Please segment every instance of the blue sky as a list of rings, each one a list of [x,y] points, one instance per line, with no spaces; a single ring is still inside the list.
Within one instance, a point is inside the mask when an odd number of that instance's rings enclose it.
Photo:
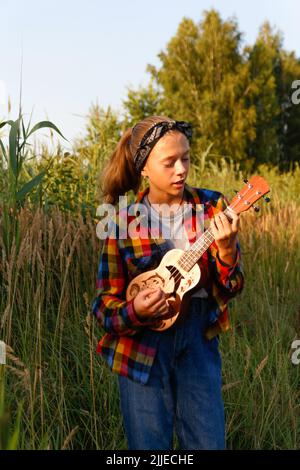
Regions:
[[[0,119],[7,118],[7,99],[9,95],[13,107],[9,118],[16,119],[19,99],[21,53],[23,49],[23,110],[28,117],[33,109],[33,123],[48,118],[54,122],[70,140],[84,132],[85,117],[92,102],[97,102],[106,108],[109,104],[117,111],[122,111],[122,100],[126,98],[128,86],[136,88],[147,83],[149,79],[146,69],[148,63],[158,66],[160,62],[157,55],[175,33],[183,16],[191,18],[196,24],[201,20],[203,11],[213,7],[219,11],[223,19],[236,15],[240,29],[244,34],[244,44],[251,44],[255,41],[260,25],[267,19],[284,34],[284,48],[296,51],[298,58],[300,54],[299,28],[300,4],[299,0],[253,0],[249,2],[238,0],[155,0],[149,2],[134,0],[53,0],[49,1],[35,0],[0,0],[1,27],[0,32],[1,61],[0,76]]]

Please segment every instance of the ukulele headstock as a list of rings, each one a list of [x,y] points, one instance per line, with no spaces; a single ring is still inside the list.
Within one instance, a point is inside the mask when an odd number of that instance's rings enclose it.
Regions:
[[[249,180],[245,180],[245,184],[243,188],[236,194],[232,200],[229,207],[237,214],[246,211],[252,207],[255,203],[257,201],[263,197],[271,190],[267,182],[263,177],[259,176],[252,176]],[[269,202],[269,198],[266,198],[266,201]],[[257,208],[254,209],[257,210]]]

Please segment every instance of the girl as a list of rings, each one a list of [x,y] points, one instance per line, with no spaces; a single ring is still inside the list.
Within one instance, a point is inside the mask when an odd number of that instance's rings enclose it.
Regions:
[[[116,205],[119,196],[132,189],[138,194],[134,202],[118,212],[118,222],[112,221],[101,252],[97,281],[97,296],[93,304],[93,313],[106,333],[98,344],[97,353],[105,358],[111,370],[118,374],[121,410],[129,449],[173,450],[173,432],[175,429],[180,449],[225,449],[224,409],[221,392],[221,360],[218,346],[220,332],[229,329],[227,302],[243,288],[243,276],[240,265],[240,251],[237,239],[239,217],[234,215],[231,224],[223,212],[227,205],[222,193],[206,189],[193,188],[186,183],[190,161],[191,126],[187,122],[173,120],[165,116],[152,116],[146,118],[124,133],[117,146],[105,171],[102,186],[105,202]],[[203,228],[198,226],[199,208],[205,224],[209,223],[215,239],[198,263],[201,268],[201,278],[198,284],[183,297],[182,309],[185,314],[169,328],[162,331],[155,329],[161,320],[170,317],[169,305],[163,290],[152,286],[141,290],[131,301],[126,301],[126,289],[130,280],[142,272],[154,269],[167,251],[175,247],[185,250],[201,235]],[[143,228],[139,217],[144,211],[160,231],[150,231],[149,225]],[[172,223],[173,231],[168,238],[160,233]],[[132,230],[124,231],[124,220],[125,228],[141,226],[137,236],[132,236]],[[138,192],[143,176],[149,184],[144,191]]]

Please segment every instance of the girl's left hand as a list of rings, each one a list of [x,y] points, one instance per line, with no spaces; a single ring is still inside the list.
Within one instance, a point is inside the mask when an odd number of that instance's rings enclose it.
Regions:
[[[232,214],[232,222],[230,223],[227,217],[223,212],[219,212],[211,221],[211,229],[215,239],[218,248],[219,256],[221,260],[228,264],[232,264],[235,259],[237,249],[236,245],[237,241],[237,235],[239,227],[239,216],[233,213]]]

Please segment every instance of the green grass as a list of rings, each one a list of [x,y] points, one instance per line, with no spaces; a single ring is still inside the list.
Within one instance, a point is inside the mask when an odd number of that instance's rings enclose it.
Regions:
[[[7,436],[14,436],[13,447],[21,449],[126,449],[120,413],[116,376],[111,374],[103,360],[94,353],[102,331],[90,314],[98,265],[100,243],[96,236],[96,220],[89,216],[83,220],[80,214],[66,214],[54,208],[46,214],[42,210],[25,207],[19,214],[20,239],[18,254],[14,242],[9,254],[5,256],[2,227],[0,225],[0,286],[1,338],[9,344],[7,364],[1,378],[5,391],[2,397],[1,411],[5,414]],[[227,422],[227,444],[230,449],[295,449],[300,447],[299,410],[300,368],[291,363],[291,345],[293,340],[300,337],[299,309],[300,305],[300,241],[299,202],[300,168],[283,176],[272,170],[263,167],[261,171],[269,181],[272,188],[272,204],[264,206],[258,216],[253,212],[242,215],[240,237],[246,281],[244,292],[231,302],[230,314],[232,329],[221,336],[220,344],[223,360],[224,398]],[[201,174],[193,168],[188,182],[192,185],[218,189],[231,198],[234,189],[240,189],[243,176],[225,164],[219,169],[207,166]]]

